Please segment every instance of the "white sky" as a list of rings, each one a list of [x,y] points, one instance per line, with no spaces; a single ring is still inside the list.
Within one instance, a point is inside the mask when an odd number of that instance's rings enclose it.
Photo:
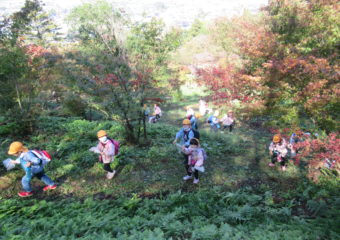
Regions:
[[[231,16],[242,13],[244,9],[248,9],[251,11],[255,11],[268,3],[268,0],[108,0],[111,2],[118,8],[122,8],[130,15],[132,20],[137,20],[144,14],[148,17],[157,17],[161,18],[169,25],[178,25],[184,27],[189,26],[194,19],[198,17],[203,17],[206,19],[212,19],[221,16]],[[52,10],[56,11],[57,22],[61,24],[63,19],[72,8],[84,2],[92,2],[89,0],[42,0],[42,2],[46,4],[46,10]],[[9,14],[20,9],[26,0],[0,0],[0,15]]]

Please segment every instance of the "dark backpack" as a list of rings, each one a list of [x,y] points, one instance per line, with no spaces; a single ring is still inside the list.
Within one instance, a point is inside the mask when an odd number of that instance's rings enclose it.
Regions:
[[[194,138],[199,139],[200,139],[200,135],[199,131],[198,131],[194,129],[190,129],[192,130],[194,134]]]
[[[190,129],[192,130],[188,131],[189,132],[185,133],[186,137],[187,140],[189,137],[189,135],[190,131],[192,131],[194,134],[194,138],[199,139],[200,139],[200,133],[196,130],[192,128]]]

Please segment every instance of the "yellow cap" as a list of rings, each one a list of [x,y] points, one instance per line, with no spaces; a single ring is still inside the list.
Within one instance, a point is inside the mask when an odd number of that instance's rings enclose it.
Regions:
[[[191,125],[191,123],[189,119],[184,119],[183,121],[183,125]]]
[[[277,135],[274,135],[273,140],[274,143],[277,143],[281,141],[281,136],[279,134],[275,134]]]
[[[11,144],[9,148],[8,154],[11,155],[17,154],[19,152],[26,152],[29,150],[26,147],[25,148],[21,142],[15,142],[11,143]]]
[[[97,132],[97,137],[100,138],[104,136],[108,136],[107,135],[106,131],[102,130],[101,130]]]

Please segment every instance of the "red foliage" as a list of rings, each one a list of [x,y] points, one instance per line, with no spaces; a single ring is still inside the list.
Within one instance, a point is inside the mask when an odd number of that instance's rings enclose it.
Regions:
[[[320,169],[325,168],[329,168],[333,169],[339,173],[340,173],[340,139],[338,135],[332,132],[327,138],[323,139],[307,139],[306,141],[297,143],[295,147],[300,150],[297,156],[298,160],[303,158],[308,161],[309,169],[309,177],[316,181],[318,180],[319,173]]]
[[[197,73],[200,78],[199,82],[204,85],[208,87],[213,93],[211,97],[211,100],[218,104],[230,104],[234,100],[238,100],[244,103],[249,103],[259,99],[258,94],[261,89],[261,85],[259,84],[260,78],[247,75],[237,71],[233,64],[229,64],[225,67],[213,67],[209,69],[198,69]]]
[[[50,53],[49,51],[41,46],[33,44],[29,44],[29,45],[24,46],[25,51],[28,56],[28,61],[29,65],[32,65],[34,60],[38,58],[40,58]]]

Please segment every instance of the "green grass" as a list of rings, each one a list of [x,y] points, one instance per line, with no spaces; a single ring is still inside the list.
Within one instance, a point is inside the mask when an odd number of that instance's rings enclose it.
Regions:
[[[180,127],[185,112],[183,106],[190,105],[197,108],[198,94],[193,94],[189,99],[172,104],[164,108],[166,114],[159,123],[148,126],[150,146],[139,147],[126,144],[121,134],[122,128],[114,122],[105,121],[91,122],[74,118],[59,118],[47,117],[39,120],[38,129],[35,135],[20,139],[1,138],[0,159],[7,159],[6,150],[12,140],[23,140],[29,148],[45,148],[55,157],[46,169],[47,174],[57,181],[58,188],[50,192],[42,192],[43,183],[33,179],[34,197],[30,199],[19,199],[16,194],[21,188],[20,181],[24,171],[18,168],[7,173],[1,165],[0,170],[0,239],[172,239],[338,239],[339,205],[338,180],[321,182],[318,186],[305,179],[305,170],[290,164],[286,172],[266,167],[269,160],[267,147],[270,141],[270,135],[266,132],[255,129],[251,129],[244,124],[237,125],[233,133],[212,133],[200,120],[201,144],[206,149],[208,156],[205,173],[200,175],[200,183],[196,185],[181,180],[185,173],[182,156],[171,143]],[[121,141],[121,153],[113,165],[119,173],[111,180],[106,180],[104,171],[95,154],[90,153],[88,149],[96,144],[96,132],[100,129],[106,129],[112,137]]]
[[[88,198],[84,199],[70,198],[58,201],[34,200],[4,200],[0,206],[0,219],[2,223],[0,230],[0,239],[269,239],[338,239],[338,231],[335,220],[339,220],[335,206],[325,210],[323,214],[336,219],[325,219],[320,215],[308,219],[294,214],[289,202],[273,204],[273,196],[270,191],[254,193],[251,189],[239,190],[235,192],[226,192],[216,188],[197,191],[193,193],[187,193],[179,191],[165,196],[161,195],[157,198],[139,198],[136,194],[129,198],[124,197],[99,200],[95,198]]]

